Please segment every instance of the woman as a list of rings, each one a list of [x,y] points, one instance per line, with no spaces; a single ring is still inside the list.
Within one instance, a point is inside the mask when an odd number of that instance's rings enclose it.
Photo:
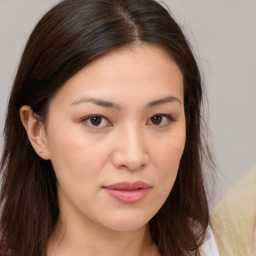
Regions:
[[[196,62],[182,31],[166,10],[154,0],[66,0],[57,5],[42,18],[32,33],[23,54],[11,93],[5,127],[5,143],[1,166],[3,181],[1,193],[2,214],[1,219],[1,255],[43,255],[134,255],[217,255],[214,240],[208,228],[209,215],[202,171],[202,155],[207,156],[207,161],[212,162],[207,150],[203,151],[201,133],[201,111],[202,91],[200,75]]]

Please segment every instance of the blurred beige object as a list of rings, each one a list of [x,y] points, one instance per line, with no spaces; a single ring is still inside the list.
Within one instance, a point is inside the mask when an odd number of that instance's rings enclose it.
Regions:
[[[256,165],[248,171],[229,189],[220,203],[214,210],[211,218],[213,230],[218,247],[220,256],[256,256],[255,252],[253,252],[255,245],[255,237],[254,233],[256,216]]]
[[[256,225],[255,225],[255,227],[254,227],[254,240],[253,240],[253,243],[254,243],[254,256],[256,256]],[[256,224],[256,223],[255,223]]]

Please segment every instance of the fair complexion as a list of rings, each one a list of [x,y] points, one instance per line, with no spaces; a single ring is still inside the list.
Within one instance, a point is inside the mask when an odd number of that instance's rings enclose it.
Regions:
[[[128,256],[159,255],[155,245],[151,244],[148,222],[163,205],[171,190],[175,181],[185,142],[185,121],[183,97],[183,77],[179,68],[166,51],[159,47],[146,44],[137,44],[107,54],[88,65],[66,82],[50,103],[47,125],[41,123],[35,119],[29,106],[23,106],[20,111],[22,121],[35,150],[41,158],[51,160],[56,174],[60,214],[59,220],[48,247],[48,255],[75,256],[99,255]]]

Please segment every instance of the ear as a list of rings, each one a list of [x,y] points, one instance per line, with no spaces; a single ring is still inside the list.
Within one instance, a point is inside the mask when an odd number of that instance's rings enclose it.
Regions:
[[[45,127],[43,123],[37,119],[33,111],[30,106],[22,106],[20,109],[20,117],[23,125],[27,133],[28,137],[29,140],[31,144],[38,156],[45,160],[49,160],[50,158],[49,152],[47,148],[47,144]]]

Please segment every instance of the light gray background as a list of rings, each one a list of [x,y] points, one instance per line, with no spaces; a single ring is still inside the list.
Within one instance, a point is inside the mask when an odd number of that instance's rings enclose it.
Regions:
[[[208,94],[208,111],[206,111],[209,126],[211,130],[211,140],[217,163],[219,167],[215,197],[212,203],[213,206],[217,204],[227,190],[247,169],[256,164],[256,0],[165,0],[169,7],[190,40],[203,72]],[[0,133],[3,129],[5,110],[10,89],[23,48],[28,37],[34,26],[41,16],[52,6],[59,1],[55,0],[5,0],[0,0]],[[1,134],[0,139],[0,155],[2,150],[3,138]]]

